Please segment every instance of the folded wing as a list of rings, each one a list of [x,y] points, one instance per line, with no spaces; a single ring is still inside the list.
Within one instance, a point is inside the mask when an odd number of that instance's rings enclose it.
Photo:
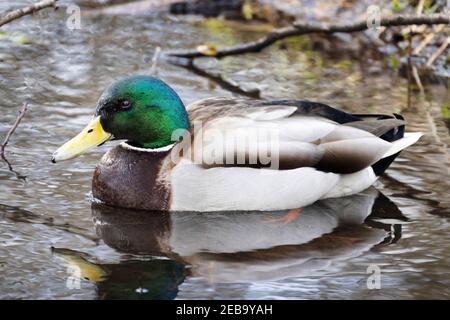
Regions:
[[[364,119],[324,105],[305,101],[287,101],[259,102],[221,98],[209,98],[188,106],[194,139],[197,139],[197,146],[201,145],[202,165],[207,168],[224,166],[239,167],[269,167],[277,169],[291,169],[305,167],[312,167],[325,172],[342,173],[351,173],[359,171],[376,163],[382,158],[392,154],[391,150],[398,152],[399,146],[379,137],[396,130],[405,124],[402,119],[380,119],[372,118]]]

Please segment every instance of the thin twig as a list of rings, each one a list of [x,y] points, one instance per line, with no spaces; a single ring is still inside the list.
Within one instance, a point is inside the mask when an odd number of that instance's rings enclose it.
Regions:
[[[26,181],[26,176],[20,173],[15,170],[14,169],[10,163],[5,156],[1,156],[2,160],[6,163],[10,172],[14,173],[16,177],[20,180]]]
[[[426,64],[427,67],[431,67],[431,66],[434,62],[445,50],[450,43],[450,36],[446,38],[446,39],[442,44],[437,50],[437,51],[433,53],[433,54],[428,60]]]
[[[430,43],[437,34],[443,30],[444,26],[445,25],[439,25],[434,31],[426,36],[422,41],[414,50],[413,54],[415,55],[419,55],[422,50]]]
[[[34,4],[18,9],[8,12],[0,17],[0,27],[10,22],[26,15],[28,15],[43,9],[50,7],[55,7],[56,3],[57,0],[44,0]]]
[[[12,135],[15,131],[25,114],[27,110],[28,106],[29,105],[25,102],[20,110],[18,115],[13,125],[7,133],[0,147],[0,156],[3,160],[8,166],[9,170],[15,174],[19,179],[25,180],[26,177],[23,175],[14,170],[12,166],[5,156],[5,148],[9,141]]]
[[[421,14],[423,11],[425,0],[420,0],[417,6],[416,10],[416,14]]]
[[[28,107],[28,104],[25,102],[22,107],[19,111],[19,113],[13,124],[13,125],[7,133],[4,140],[0,147],[0,154],[3,158],[4,156],[4,152],[5,148],[9,141],[12,135],[13,134],[20,123],[26,112]]]
[[[407,79],[408,83],[407,92],[407,108],[409,109],[411,106],[412,81],[411,81],[412,61],[411,63],[412,49],[412,33],[410,30],[408,37],[408,52],[407,63]]]
[[[412,74],[419,89],[422,94],[424,93],[424,88],[420,79],[420,77],[417,69],[414,65],[412,68]]]
[[[158,46],[155,50],[154,54],[152,58],[152,63],[150,71],[151,76],[152,75],[156,75],[157,71],[157,66],[159,58],[161,52],[161,48]]]
[[[309,23],[301,23],[297,22],[288,27],[276,29],[272,31],[262,38],[253,42],[249,42],[226,48],[218,49],[215,57],[219,58],[234,55],[253,52],[258,52],[279,40],[289,37],[307,34],[316,33],[330,34],[338,32],[348,33],[362,31],[368,29],[367,21],[364,19],[356,23],[344,24],[331,24]],[[380,26],[389,27],[394,26],[417,25],[425,25],[450,24],[450,17],[444,14],[423,15],[396,15],[380,19]],[[205,55],[197,50],[191,50],[168,52],[166,55],[183,58],[195,58],[204,56]]]

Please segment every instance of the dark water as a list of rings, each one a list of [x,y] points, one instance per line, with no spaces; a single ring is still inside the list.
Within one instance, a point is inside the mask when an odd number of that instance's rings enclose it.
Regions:
[[[100,157],[111,145],[107,145],[72,161],[54,165],[50,163],[50,155],[60,144],[79,131],[90,118],[97,98],[106,85],[125,75],[149,72],[153,53],[157,45],[165,49],[191,47],[204,41],[226,45],[259,37],[258,31],[213,20],[204,21],[160,16],[135,17],[127,16],[82,17],[82,30],[71,31],[66,28],[64,9],[48,17],[44,14],[20,20],[1,29],[4,33],[0,35],[0,135],[4,135],[15,118],[19,107],[26,99],[30,104],[30,109],[8,146],[6,155],[17,172],[26,176],[26,180],[19,179],[2,161],[0,170],[0,298],[46,298],[69,299],[140,298],[276,299],[351,298],[450,298],[449,171],[449,91],[443,84],[427,85],[425,95],[413,91],[411,107],[407,107],[407,83],[391,66],[394,57],[383,58],[362,50],[337,50],[333,41],[308,38],[286,42],[288,50],[269,49],[260,54],[225,59],[219,63],[205,62],[205,66],[213,68],[247,89],[260,89],[262,98],[305,98],[322,101],[355,112],[400,112],[407,118],[409,131],[422,131],[426,134],[417,144],[404,152],[375,186],[361,194],[346,198],[323,201],[305,209],[296,220],[288,224],[272,222],[284,212],[253,213],[183,213],[171,214],[129,212],[91,204],[90,183],[93,170]],[[160,61],[157,74],[173,86],[186,103],[208,96],[232,94],[216,85],[185,70]],[[368,267],[381,270],[381,290],[368,290]],[[20,44],[26,36],[31,44]]]

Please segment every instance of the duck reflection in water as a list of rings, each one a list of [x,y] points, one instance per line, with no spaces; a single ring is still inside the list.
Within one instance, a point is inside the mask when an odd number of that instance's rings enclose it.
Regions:
[[[213,283],[237,283],[263,281],[327,274],[327,270],[333,263],[353,258],[377,246],[384,245],[397,241],[401,235],[401,223],[407,220],[392,201],[372,187],[363,193],[343,198],[323,200],[303,209],[297,217],[288,223],[283,223],[279,218],[285,215],[287,211],[267,212],[216,212],[212,213],[184,212],[158,212],[136,211],[110,207],[96,203],[92,204],[92,213],[96,231],[107,245],[123,253],[156,257],[147,261],[129,261],[114,265],[97,265],[102,271],[103,276],[97,282],[100,298],[127,298],[130,293],[141,287],[146,289],[138,293],[140,298],[172,299],[176,297],[179,285],[189,276],[196,276]],[[136,299],[137,293],[131,296]]]

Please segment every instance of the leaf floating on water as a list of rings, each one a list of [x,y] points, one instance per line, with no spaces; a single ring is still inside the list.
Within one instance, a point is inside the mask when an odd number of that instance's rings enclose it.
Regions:
[[[206,56],[216,56],[217,54],[217,50],[215,46],[211,44],[207,44],[203,45],[200,45],[196,48],[198,52]]]
[[[392,0],[391,3],[391,10],[393,13],[397,13],[405,9],[406,5],[406,4],[399,0]]]
[[[23,45],[30,44],[31,42],[29,38],[24,35],[16,35],[12,37],[11,40],[12,43],[18,45]]]
[[[253,11],[252,4],[248,2],[245,2],[242,6],[242,13],[243,17],[247,20],[252,20],[253,18]]]
[[[398,56],[395,55],[391,55],[389,58],[389,63],[392,68],[397,71],[400,67],[400,61],[398,57]]]

